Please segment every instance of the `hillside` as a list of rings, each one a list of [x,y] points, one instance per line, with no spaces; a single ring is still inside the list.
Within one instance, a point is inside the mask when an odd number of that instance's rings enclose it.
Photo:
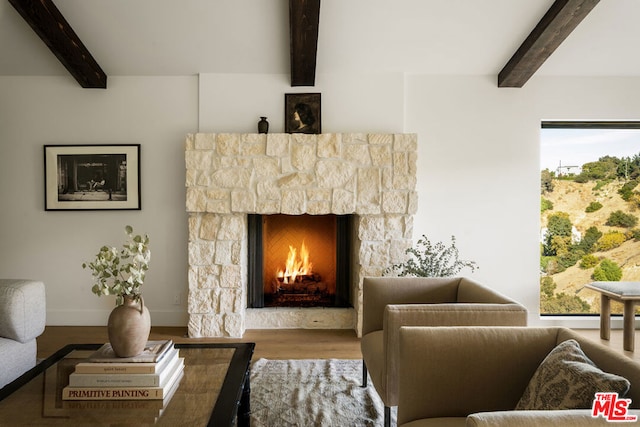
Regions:
[[[541,216],[541,227],[546,226],[548,216],[554,213],[561,212],[568,213],[572,223],[583,236],[588,227],[596,226],[601,232],[605,233],[612,230],[626,231],[622,228],[605,226],[606,222],[612,212],[619,210],[631,213],[636,216],[640,216],[640,212],[630,210],[630,205],[622,199],[618,193],[621,184],[617,182],[610,183],[595,191],[595,185],[592,181],[582,184],[571,181],[554,180],[554,190],[550,193],[546,193],[543,197],[553,203],[553,209],[544,212]],[[595,292],[581,289],[585,285],[592,281],[591,276],[593,268],[584,270],[576,265],[552,276],[557,287],[556,293],[576,294],[591,305],[591,312],[595,313],[599,312],[599,294]],[[640,281],[640,242],[629,240],[619,247],[609,251],[593,253],[598,257],[605,257],[615,262],[621,267],[623,272],[622,281]],[[593,201],[599,201],[603,206],[600,210],[590,213],[585,212],[586,207]]]

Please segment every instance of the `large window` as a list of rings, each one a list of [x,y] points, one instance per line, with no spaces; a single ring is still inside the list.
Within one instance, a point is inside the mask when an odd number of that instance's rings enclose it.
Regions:
[[[597,314],[600,310],[599,293],[583,289],[584,285],[594,281],[640,281],[640,150],[640,122],[542,122],[541,143],[540,275],[541,314]],[[621,312],[621,306],[612,305],[612,312]]]

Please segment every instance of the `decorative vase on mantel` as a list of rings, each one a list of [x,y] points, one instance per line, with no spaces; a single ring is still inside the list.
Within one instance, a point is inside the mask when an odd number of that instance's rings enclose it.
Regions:
[[[121,357],[131,357],[142,353],[149,338],[151,324],[149,311],[145,305],[141,295],[137,299],[132,296],[125,295],[123,304],[116,307],[112,310],[108,320],[108,338],[116,356]]]
[[[269,126],[269,122],[267,121],[267,117],[260,117],[260,121],[258,123],[258,132],[263,134],[267,134],[268,132]]]

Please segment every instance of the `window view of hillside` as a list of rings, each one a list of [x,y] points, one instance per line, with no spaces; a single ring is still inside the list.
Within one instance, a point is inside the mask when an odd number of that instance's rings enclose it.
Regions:
[[[547,127],[543,124],[541,135],[540,275],[540,310],[542,314],[595,314],[600,312],[600,294],[582,287],[592,281],[640,281],[640,133],[640,129],[621,129],[563,128]],[[622,305],[612,302],[612,313],[622,313]]]

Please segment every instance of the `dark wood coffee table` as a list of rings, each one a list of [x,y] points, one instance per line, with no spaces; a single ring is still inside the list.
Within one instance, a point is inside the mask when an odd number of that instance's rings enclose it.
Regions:
[[[249,426],[250,402],[249,367],[255,344],[247,343],[200,344],[176,344],[181,357],[185,359],[184,375],[178,387],[168,401],[156,400],[120,400],[66,401],[61,399],[61,390],[68,382],[68,377],[77,363],[99,348],[101,344],[69,344],[11,383],[0,390],[0,425],[23,426],[114,424],[173,426],[179,425],[200,426],[233,426],[237,417],[237,426]]]

